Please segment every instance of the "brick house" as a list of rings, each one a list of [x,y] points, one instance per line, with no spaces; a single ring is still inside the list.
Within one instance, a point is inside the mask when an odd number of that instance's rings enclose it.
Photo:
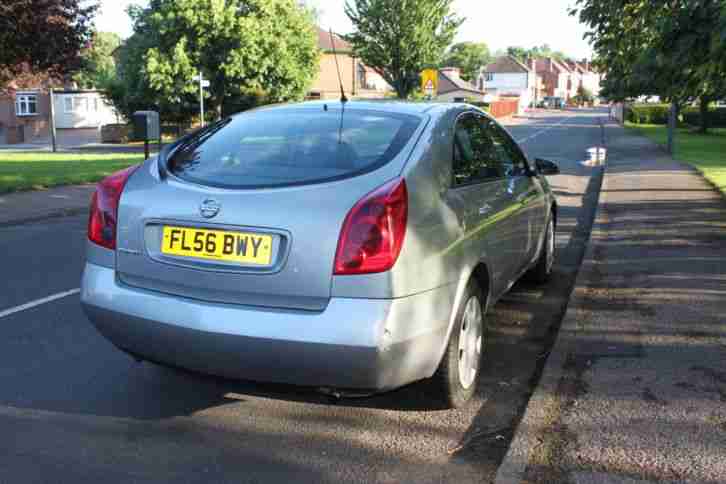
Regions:
[[[318,27],[318,45],[321,51],[320,67],[319,72],[307,95],[307,99],[340,99],[340,86],[333,47],[333,41],[337,55],[337,59],[344,88],[348,97],[383,97],[390,88],[378,73],[367,67],[357,58],[353,54],[352,45],[334,33],[331,40],[331,34]]]
[[[33,88],[22,88],[10,83],[10,87],[0,94],[0,144],[11,144],[47,142],[50,138],[50,90],[47,82],[36,82]],[[103,97],[102,92],[95,90],[82,90],[67,89],[54,91],[54,111],[57,130],[98,129],[105,124],[117,122],[118,118],[114,110]]]
[[[14,144],[33,141],[49,137],[50,99],[47,89],[39,88],[37,89],[11,89],[0,95],[0,143]]]
[[[568,101],[572,95],[573,85],[572,73],[569,67],[564,63],[552,58],[536,59],[536,69],[537,73],[542,79],[544,96],[551,96],[560,97]],[[575,93],[577,87],[575,86]]]
[[[540,100],[542,83],[535,69],[534,60],[531,64],[522,62],[511,56],[502,56],[485,66],[481,71],[478,78],[479,87],[488,95],[493,98],[519,98],[519,112]]]

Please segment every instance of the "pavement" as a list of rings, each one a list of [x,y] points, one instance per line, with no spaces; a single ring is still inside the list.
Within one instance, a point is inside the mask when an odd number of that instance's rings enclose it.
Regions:
[[[640,483],[671,482],[726,483],[726,200],[693,169],[670,159],[650,141],[611,127],[609,156],[591,241],[556,343],[496,479],[497,484],[521,482],[605,483]]]
[[[76,293],[83,266],[89,187],[58,189],[1,196],[5,219],[0,225],[0,436],[0,483],[63,482],[323,482],[493,482],[559,328],[588,240],[602,177],[602,168],[587,162],[588,149],[602,143],[600,121],[607,113],[596,111],[539,112],[509,129],[531,155],[560,161],[562,174],[550,179],[560,204],[555,277],[547,287],[518,284],[488,314],[489,336],[481,379],[473,402],[461,410],[443,410],[432,405],[425,382],[373,397],[334,402],[306,388],[224,380],[133,361],[102,338],[83,316]],[[58,216],[58,208],[79,210],[76,215]]]
[[[86,185],[64,186],[42,190],[5,194],[0,194],[0,226],[21,224],[53,218],[87,213],[90,203],[90,199],[96,185],[91,183]]]

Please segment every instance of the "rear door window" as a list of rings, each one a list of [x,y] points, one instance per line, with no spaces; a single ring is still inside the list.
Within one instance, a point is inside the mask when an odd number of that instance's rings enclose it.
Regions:
[[[181,145],[171,156],[168,165],[169,171],[181,179],[200,184],[225,188],[258,188],[307,184],[346,178],[374,170],[395,158],[406,145],[421,122],[421,118],[413,115],[363,110],[325,110],[322,106],[318,109],[281,109],[261,110],[233,117],[201,131]]]
[[[499,179],[505,177],[505,169],[498,154],[496,145],[486,124],[487,119],[474,113],[467,113],[459,117],[455,127],[453,161],[453,186],[459,186],[484,182]]]

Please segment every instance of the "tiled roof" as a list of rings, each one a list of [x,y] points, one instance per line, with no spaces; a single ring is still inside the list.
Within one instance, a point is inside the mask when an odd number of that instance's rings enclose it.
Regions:
[[[318,47],[325,52],[333,52],[333,45],[330,32],[318,27]],[[333,32],[332,36],[335,43],[335,50],[338,52],[352,52],[352,45]]]
[[[527,73],[532,71],[527,66],[511,56],[504,56],[499,58],[487,65],[484,70],[487,73]]]
[[[438,94],[444,94],[459,90],[466,91],[478,94],[484,94],[470,83],[460,78],[454,76],[450,76],[439,70],[439,83]]]

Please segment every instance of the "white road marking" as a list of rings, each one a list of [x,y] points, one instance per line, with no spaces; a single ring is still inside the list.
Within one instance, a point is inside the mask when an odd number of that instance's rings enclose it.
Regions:
[[[527,137],[517,140],[517,143],[522,144],[556,127],[563,124],[572,117],[566,117],[558,122],[543,129]],[[520,126],[525,126],[524,124]]]
[[[80,293],[80,288],[76,288],[71,290],[55,294],[41,299],[35,300],[19,306],[0,311],[0,319],[47,303],[73,295]]]

